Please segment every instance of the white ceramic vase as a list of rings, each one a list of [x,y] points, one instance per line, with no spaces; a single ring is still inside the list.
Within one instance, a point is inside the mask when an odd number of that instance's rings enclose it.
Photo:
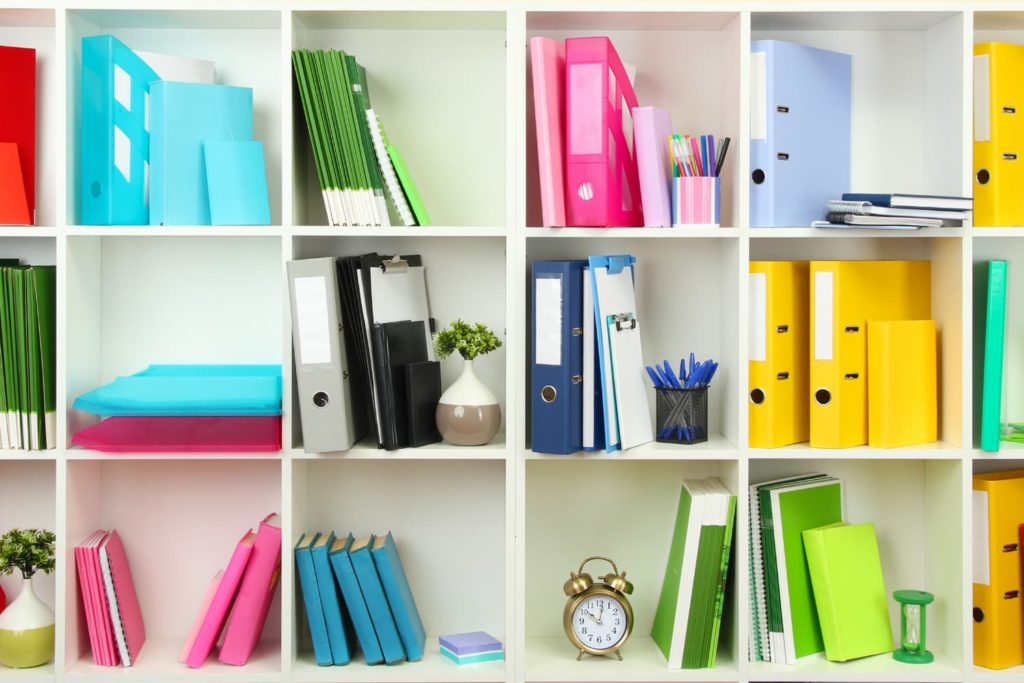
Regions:
[[[438,430],[445,441],[453,445],[466,446],[477,446],[487,444],[494,438],[501,424],[501,412],[497,398],[483,382],[477,377],[472,360],[464,360],[462,375],[441,395],[436,414]]]
[[[39,599],[34,590],[32,578],[24,578],[19,596],[0,614],[0,663],[11,668],[26,668],[40,666],[52,660],[54,655],[55,620],[53,610]]]

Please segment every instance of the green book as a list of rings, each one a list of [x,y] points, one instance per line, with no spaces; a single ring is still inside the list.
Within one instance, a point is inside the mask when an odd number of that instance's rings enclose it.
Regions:
[[[890,652],[894,647],[888,600],[874,526],[869,523],[851,525],[840,523],[803,531],[802,536],[827,660],[839,662]]]
[[[734,529],[736,508],[737,503],[736,496],[730,496],[728,506],[727,517],[718,570],[718,582],[715,600],[712,630],[708,649],[707,668],[713,668],[715,664],[721,628],[721,622],[723,617]]]
[[[398,150],[395,146],[388,143],[386,147],[390,159],[409,205],[412,210],[418,225],[423,226],[430,225],[430,220],[420,196],[414,184],[411,176]]]
[[[24,318],[23,322],[26,347],[25,352],[26,362],[24,371],[25,387],[27,402],[28,448],[32,450],[41,450],[45,448],[45,415],[43,392],[40,330],[34,283],[34,267],[21,272],[24,301]]]
[[[354,56],[346,54],[344,62],[348,82],[353,115],[353,122],[358,142],[360,162],[363,166],[367,185],[367,200],[370,204],[371,218],[374,225],[389,225],[383,182],[375,157],[366,114],[366,110],[370,108],[368,87],[365,70],[357,62]]]
[[[17,413],[20,437],[20,448],[26,449],[31,447],[29,386],[28,377],[28,348],[26,299],[25,294],[25,268],[14,268],[10,270],[11,276],[9,298],[12,308],[15,351],[14,355],[17,395]]]
[[[336,226],[335,195],[339,188],[333,162],[327,151],[328,143],[322,120],[323,112],[319,91],[312,72],[313,60],[308,50],[293,50],[292,55],[293,69],[306,123],[308,136],[329,223]]]
[[[984,319],[977,325],[983,325],[984,333],[984,356],[980,426],[980,445],[982,450],[992,452],[998,451],[1001,431],[1002,415],[1003,369],[1004,357],[1007,272],[1007,261],[995,260],[988,263],[986,283],[983,290],[987,292]],[[975,306],[976,312],[981,310]]]
[[[42,398],[43,438],[41,448],[56,449],[57,439],[56,409],[57,405],[56,386],[56,271],[54,266],[36,266],[31,269],[31,296],[34,297],[37,319],[40,367],[39,382],[41,386]]]

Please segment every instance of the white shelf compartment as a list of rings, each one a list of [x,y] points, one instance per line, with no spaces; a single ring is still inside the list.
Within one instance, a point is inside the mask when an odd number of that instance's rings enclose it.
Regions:
[[[64,555],[57,560],[66,567],[64,588],[67,606],[63,633],[67,676],[102,680],[115,678],[142,682],[188,678],[260,683],[280,680],[281,594],[275,596],[257,653],[244,667],[229,667],[217,664],[216,657],[195,672],[179,661],[177,656],[198,612],[202,598],[215,572],[226,567],[236,544],[248,529],[256,530],[262,518],[273,512],[283,513],[283,524],[288,524],[288,510],[282,510],[282,480],[280,462],[186,461],[73,461],[67,463],[67,495],[64,524],[66,531]],[[72,549],[97,529],[117,530],[125,546],[148,637],[136,665],[128,669],[93,665]]]
[[[525,479],[525,669],[527,681],[653,681],[689,679],[702,681],[737,680],[736,662],[745,650],[739,639],[739,600],[745,600],[747,584],[739,579],[729,582],[715,669],[682,673],[670,670],[649,636],[665,573],[682,482],[684,478],[718,477],[729,490],[739,493],[743,476],[736,460],[655,462],[601,460],[590,463],[572,460],[527,461]],[[636,587],[629,599],[636,617],[631,638],[623,649],[623,663],[613,658],[576,660],[577,652],[566,639],[562,628],[563,583],[585,557],[602,554],[614,561]],[[595,577],[611,570],[605,562],[595,562],[584,568]],[[734,549],[742,535],[738,505]],[[729,572],[740,577],[735,550]]]
[[[442,225],[506,225],[506,139],[507,135],[505,13],[498,11],[384,11],[297,11],[292,14],[292,49],[343,49],[365,67],[372,106],[381,121],[389,142],[399,149],[432,222]],[[292,179],[294,191],[293,219],[296,224],[327,225],[323,201],[300,100],[295,96],[292,104],[294,160]]]
[[[726,227],[740,224],[742,182],[737,182],[738,161],[745,142],[741,142],[740,82],[741,64],[746,48],[741,44],[742,22],[740,12],[678,12],[664,11],[622,12],[593,10],[580,7],[570,11],[531,10],[526,15],[526,38],[541,37],[563,40],[567,38],[606,35],[611,39],[622,61],[637,67],[634,88],[640,106],[657,106],[671,113],[673,131],[682,134],[714,134],[717,140],[727,136],[732,138],[721,179],[721,223]],[[531,70],[526,64],[526,225],[542,225]],[[666,64],[701,64],[699,69],[666,69]]]
[[[272,224],[280,225],[282,218],[282,135],[281,116],[287,93],[281,91],[281,13],[273,11],[223,10],[122,9],[112,10],[73,9],[67,12],[67,117],[68,131],[67,166],[67,223],[79,223],[81,196],[78,178],[80,166],[81,56],[81,41],[83,37],[112,34],[133,49],[213,61],[216,69],[216,83],[253,88],[253,139],[263,143],[268,194]]]

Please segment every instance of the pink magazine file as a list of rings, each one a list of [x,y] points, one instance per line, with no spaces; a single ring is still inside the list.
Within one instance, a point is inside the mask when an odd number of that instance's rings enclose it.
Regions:
[[[102,452],[275,452],[281,449],[281,420],[279,416],[204,416],[200,417],[111,417],[76,433],[71,440],[74,445]]]
[[[219,661],[226,664],[241,666],[246,664],[254,651],[261,635],[280,576],[282,539],[279,516],[272,513],[260,523],[250,560],[243,577],[219,655]]]
[[[257,535],[250,529],[237,543],[211,602],[208,608],[203,610],[202,623],[185,661],[190,668],[198,668],[206,661],[219,639],[230,610],[253,552]]]
[[[718,225],[720,221],[720,178],[707,176],[673,177],[672,187],[673,209],[673,226],[700,225]]]
[[[111,531],[100,546],[100,562],[103,573],[111,619],[121,661],[124,666],[129,667],[136,663],[146,637],[144,624],[127,557],[121,539],[116,531]]]
[[[610,40],[604,36],[570,39],[565,40],[566,66],[566,186],[565,193],[569,224],[573,226],[626,227],[641,226],[643,222],[638,174],[632,147],[632,132],[624,129],[624,115],[629,115],[639,104],[623,64]]]
[[[179,661],[183,663],[187,663],[187,661],[213,600],[224,575],[224,570],[219,570],[210,581],[196,618],[179,654]]]
[[[91,585],[93,608],[97,621],[97,637],[102,666],[115,666],[121,663],[115,638],[113,624],[110,613],[108,596],[106,590],[100,559],[100,548],[109,534],[106,530],[101,530],[89,538],[85,546],[84,551],[87,560],[86,565],[87,577]]]
[[[632,112],[633,118],[635,147],[645,227],[668,227],[672,226],[671,203],[671,178],[668,145],[672,130],[670,113],[657,107],[646,106],[634,108]]]
[[[532,37],[530,41],[530,50],[538,165],[543,227],[560,227],[566,225],[563,141],[564,115],[565,46],[561,41],[540,37]]]

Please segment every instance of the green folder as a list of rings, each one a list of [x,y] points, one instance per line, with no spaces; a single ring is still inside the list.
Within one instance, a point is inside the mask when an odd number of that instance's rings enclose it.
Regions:
[[[398,150],[394,145],[387,143],[388,154],[407,200],[415,216],[418,225],[425,226],[430,224],[430,220],[420,196],[413,182],[410,174]]]
[[[827,660],[839,662],[890,652],[893,648],[893,634],[890,620],[888,596],[886,591],[874,525],[869,523],[851,525],[840,523],[803,531],[802,536]]]
[[[40,364],[37,380],[41,393],[41,418],[43,430],[43,436],[40,447],[48,449],[56,448],[56,408],[57,404],[56,387],[56,269],[52,266],[35,266],[30,270],[31,282],[30,294],[35,300],[36,319],[35,326],[37,330]]]
[[[1007,273],[1007,261],[995,260],[988,263],[987,278],[983,291],[987,292],[984,319],[976,324],[984,328],[984,357],[980,429],[980,445],[982,450],[992,452],[998,451],[1002,419],[1003,366],[1004,360]],[[976,306],[976,315],[981,309]]]

